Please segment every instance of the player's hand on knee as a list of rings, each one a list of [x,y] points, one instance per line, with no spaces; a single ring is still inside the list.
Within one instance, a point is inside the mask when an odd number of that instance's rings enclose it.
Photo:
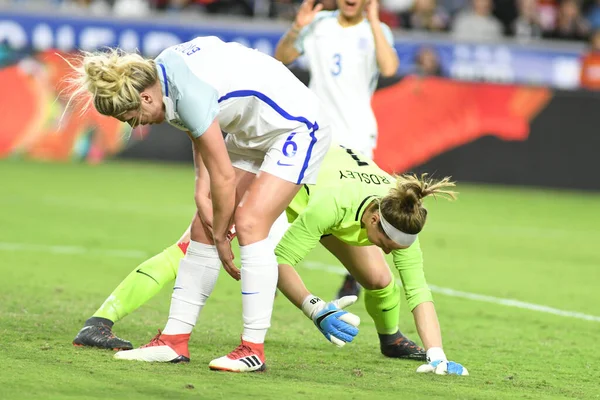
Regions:
[[[452,361],[440,360],[436,360],[430,362],[426,364],[421,365],[416,371],[418,373],[434,373],[438,375],[456,375],[465,376],[469,375],[468,370],[460,364]]]
[[[359,331],[360,318],[356,315],[343,310],[357,301],[357,296],[345,296],[340,299],[326,303],[322,300],[314,296],[306,300],[302,307],[303,311],[311,318],[318,329],[330,342],[340,347],[344,346],[347,343],[352,342],[357,335]]]

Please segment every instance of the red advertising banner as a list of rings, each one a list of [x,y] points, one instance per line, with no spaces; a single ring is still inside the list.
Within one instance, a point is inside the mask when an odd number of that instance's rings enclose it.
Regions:
[[[405,172],[444,152],[475,140],[482,136],[493,135],[505,140],[526,141],[530,130],[529,126],[531,119],[551,100],[552,92],[545,88],[496,85],[485,83],[468,83],[436,78],[408,77],[393,85],[377,91],[374,96],[373,105],[379,129],[377,148],[374,155],[376,163],[389,172]]]
[[[10,156],[47,160],[65,160],[76,159],[97,162],[108,156],[118,153],[125,145],[130,129],[119,121],[101,115],[91,107],[84,112],[76,107],[65,109],[70,93],[64,80],[70,72],[68,64],[54,51],[48,51],[22,60],[17,64],[0,69],[0,86],[2,90],[0,97],[0,110],[2,110],[2,122],[0,126],[0,158]]]
[[[381,167],[391,172],[403,172],[421,164],[440,154],[486,135],[492,135],[507,141],[524,141],[528,138],[530,121],[551,100],[552,92],[545,88],[496,85],[485,83],[467,83],[435,78],[407,77],[399,82],[376,92],[372,103],[380,127],[375,159]],[[11,156],[48,160],[83,160],[95,162],[120,153],[127,143],[130,128],[115,119],[102,116],[91,107],[84,112],[75,107],[65,110],[70,93],[64,81],[71,69],[54,50],[26,58],[14,65],[0,69],[2,123],[0,127],[0,158]],[[134,139],[144,138],[147,129],[135,133]]]

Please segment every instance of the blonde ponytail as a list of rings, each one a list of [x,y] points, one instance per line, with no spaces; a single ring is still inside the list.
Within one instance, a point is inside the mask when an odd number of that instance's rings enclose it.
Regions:
[[[116,49],[111,49],[107,52],[83,52],[74,63],[64,60],[70,65],[74,72],[69,79],[69,83],[72,89],[72,93],[69,103],[73,100],[79,100],[81,96],[85,96],[82,106],[82,111],[88,108],[91,101],[99,113],[109,116],[117,117],[131,110],[140,110],[141,106],[140,93],[157,81],[158,77],[154,60],[146,59],[136,53],[126,53]]]
[[[422,230],[426,221],[427,211],[423,206],[423,199],[428,196],[438,197],[436,196],[444,197],[450,200],[455,200],[458,193],[447,189],[455,186],[455,182],[451,181],[451,177],[446,177],[439,181],[427,178],[427,174],[422,174],[420,178],[415,175],[404,175],[396,176],[396,187],[392,189],[380,202],[380,209],[385,220],[401,231],[408,234],[417,234]]]

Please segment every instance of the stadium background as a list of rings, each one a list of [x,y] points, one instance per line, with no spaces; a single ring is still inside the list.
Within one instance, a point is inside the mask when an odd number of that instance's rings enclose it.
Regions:
[[[380,81],[373,103],[380,128],[379,142],[374,158],[385,170],[397,172],[426,170],[449,174],[462,181],[544,186],[556,186],[580,189],[600,189],[600,181],[592,176],[595,152],[600,140],[596,132],[598,95],[580,87],[581,61],[589,49],[583,41],[521,40],[512,38],[479,43],[456,41],[451,34],[429,33],[395,30],[395,43],[401,62],[397,77]],[[0,157],[12,156],[41,159],[98,161],[106,157],[177,160],[192,160],[187,140],[164,125],[134,132],[132,141],[125,144],[123,128],[116,122],[98,115],[92,109],[84,115],[67,111],[61,123],[67,95],[61,82],[68,70],[65,64],[55,53],[72,51],[78,48],[89,50],[104,46],[119,46],[128,50],[137,49],[147,56],[155,56],[165,47],[198,35],[216,35],[228,41],[236,41],[270,54],[290,22],[236,17],[179,14],[154,12],[151,17],[137,18],[91,17],[82,10],[51,11],[38,2],[36,7],[19,2],[0,9],[1,74],[0,108],[4,117],[0,129]],[[427,50],[435,52],[439,61],[436,71],[423,71],[418,62],[419,54]],[[309,80],[301,60],[291,67],[305,83]]]
[[[127,128],[92,111],[64,113],[68,92],[62,92],[66,64],[54,53],[116,45],[152,56],[168,45],[199,35],[215,34],[271,54],[279,37],[289,27],[294,1],[255,2],[251,8],[242,0],[199,1],[182,10],[187,1],[115,0],[114,9],[99,9],[100,0],[21,0],[0,4],[0,336],[0,399],[162,399],[169,398],[242,399],[250,396],[265,399],[511,399],[599,399],[598,338],[600,203],[597,158],[600,96],[593,89],[600,79],[586,34],[559,41],[561,31],[531,37],[509,36],[484,42],[458,40],[453,32],[418,32],[413,29],[393,29],[401,64],[396,78],[381,80],[373,102],[381,130],[375,160],[389,171],[425,171],[458,179],[460,197],[457,202],[429,201],[429,223],[421,236],[428,282],[433,292],[443,332],[446,354],[470,369],[470,378],[417,376],[415,363],[386,359],[380,354],[373,324],[361,303],[351,309],[361,317],[361,336],[352,344],[338,350],[324,341],[312,324],[279,295],[269,336],[269,371],[261,376],[211,374],[205,364],[238,343],[241,311],[239,285],[223,273],[191,339],[192,362],[188,366],[120,364],[103,351],[72,348],[71,341],[86,319],[133,268],[177,239],[194,211],[190,140],[166,125],[137,130],[127,142]],[[170,288],[166,288],[149,303],[115,325],[116,334],[138,345],[146,343],[163,323],[169,308]],[[339,263],[319,247],[297,268],[310,288],[323,297],[333,295],[341,282]],[[401,330],[413,339],[418,336],[405,301],[401,302]],[[522,1],[496,0],[495,14],[500,18]],[[535,0],[540,16],[560,9],[557,1]],[[578,3],[592,25],[595,1]],[[419,62],[430,49],[440,60],[433,67]],[[305,83],[309,78],[301,62],[291,68]],[[384,8],[381,15],[393,22],[396,14]],[[273,7],[288,16],[270,19]],[[438,0],[439,4],[462,3],[458,0]],[[128,16],[122,16],[125,3],[130,3]]]

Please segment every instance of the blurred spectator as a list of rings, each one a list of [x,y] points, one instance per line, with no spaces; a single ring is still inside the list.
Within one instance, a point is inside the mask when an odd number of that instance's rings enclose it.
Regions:
[[[303,0],[271,0],[271,3],[269,15],[270,17],[284,20],[288,21],[292,21],[294,20],[299,7]],[[337,4],[337,0],[321,0],[320,2],[323,6],[323,11],[333,11],[338,8]]]
[[[421,76],[442,76],[444,75],[440,64],[438,55],[435,49],[430,47],[423,47],[417,52],[415,59],[415,67],[414,74]]]
[[[106,1],[102,0],[66,0],[61,3],[61,9],[71,12],[84,12],[93,15],[105,15],[111,13],[111,8],[110,4]]]
[[[205,2],[205,9],[207,13],[214,14],[240,15],[249,16],[254,16],[254,11],[253,6],[248,2],[244,0],[217,0],[219,1]]]
[[[391,28],[397,28],[403,25],[401,16],[406,12],[408,12],[412,7],[414,3],[414,0],[380,0],[380,20]]]
[[[194,3],[190,0],[168,0],[165,5],[165,7],[166,11],[171,12],[177,12],[181,11],[185,9],[192,3]]]
[[[150,7],[149,3],[145,0],[116,0],[113,7],[113,12],[116,16],[123,17],[143,17],[147,16],[150,12]]]
[[[600,90],[600,30],[596,30],[592,35],[590,39],[590,47],[588,52],[583,56],[581,64],[580,83],[581,87],[593,90]]]
[[[275,18],[284,20],[289,21],[293,21],[295,17],[296,11],[297,3],[292,0],[272,0],[271,7],[270,16]]]
[[[448,27],[449,17],[447,12],[437,5],[437,0],[415,0],[414,6],[410,12],[403,14],[403,26],[414,30],[425,31],[439,31],[444,30]]]
[[[438,0],[438,5],[443,8],[447,12],[448,12],[450,16],[455,16],[458,12],[462,11],[468,7],[469,7],[470,1],[468,0]]]
[[[541,38],[543,31],[539,20],[539,16],[537,12],[537,4],[536,0],[517,0],[519,15],[512,25],[512,33],[517,39],[525,40]]]
[[[492,0],[472,0],[472,8],[459,13],[452,26],[452,32],[455,39],[460,40],[467,40],[488,41],[500,39],[502,37],[503,27],[499,20],[492,15]]]
[[[536,0],[537,8],[536,6],[539,21],[543,31],[553,31],[556,25],[556,20],[558,12],[558,0]]]
[[[563,0],[560,5],[557,16],[556,23],[554,30],[545,34],[546,37],[557,39],[578,40],[582,40],[587,38],[590,32],[589,24],[581,15],[579,3],[575,0]]]
[[[289,21],[293,21],[295,17],[298,8],[302,1],[300,0],[271,0],[269,16],[273,18]],[[327,0],[328,4],[329,3],[333,2],[335,7],[335,0]]]
[[[413,7],[415,0],[380,0],[380,8],[392,13],[397,14],[401,14],[408,11]]]
[[[519,0],[493,0],[493,14],[501,23],[503,27],[503,35],[508,36],[512,35],[513,31],[513,24],[519,15],[518,10],[518,4]]]
[[[591,4],[588,11],[586,16],[592,30],[596,30],[596,29],[600,28],[600,0],[596,0],[593,4]]]

